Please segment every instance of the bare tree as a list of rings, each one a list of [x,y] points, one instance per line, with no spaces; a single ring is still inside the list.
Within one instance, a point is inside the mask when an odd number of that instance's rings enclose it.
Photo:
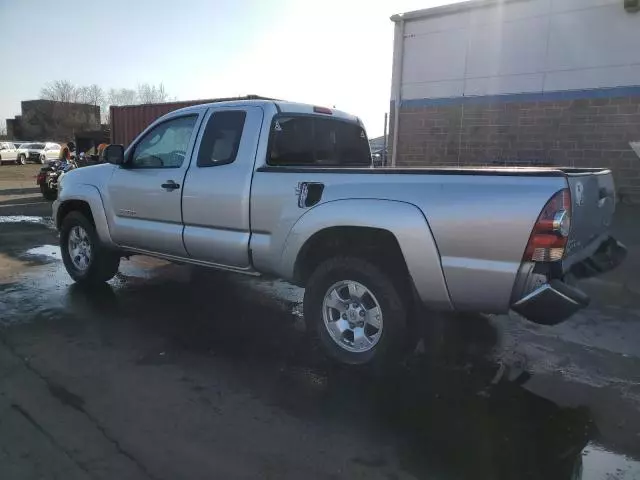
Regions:
[[[137,91],[138,102],[142,104],[157,103],[166,102],[168,99],[168,95],[162,83],[157,86],[146,83],[142,84],[138,84]]]
[[[57,80],[47,84],[41,89],[40,96],[43,99],[64,102],[76,102],[78,99],[79,89],[68,80]]]
[[[59,80],[46,84],[41,90],[40,97],[43,99],[64,102],[79,102],[99,106],[101,110],[101,122],[109,123],[110,106],[116,106],[168,102],[172,98],[167,93],[163,84],[153,85],[148,83],[138,84],[137,89],[119,88],[112,88],[105,92],[97,83],[87,86],[76,86],[67,80]]]
[[[81,102],[97,106],[99,106],[103,104],[105,100],[105,95],[101,87],[96,84],[89,85],[91,86],[80,87],[81,92],[80,99]]]
[[[3,120],[3,122],[0,122],[0,138],[2,138],[6,137],[7,133],[6,124]]]
[[[88,90],[89,87],[83,86],[79,86],[81,87],[77,87],[77,102],[82,103],[89,103],[88,100],[89,95]]]
[[[89,85],[89,99],[92,104],[97,105],[101,105],[105,100],[105,94],[102,88],[96,84]]]
[[[108,99],[109,105],[130,105],[138,103],[137,98],[137,92],[134,90],[125,88],[117,89],[111,88],[108,93]]]

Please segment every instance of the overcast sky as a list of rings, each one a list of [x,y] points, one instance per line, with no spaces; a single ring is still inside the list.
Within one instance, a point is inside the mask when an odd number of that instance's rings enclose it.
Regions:
[[[113,87],[135,88],[139,83],[163,83],[169,94],[181,100],[253,94],[337,107],[362,117],[372,137],[382,134],[384,112],[389,106],[392,52],[393,25],[389,18],[392,14],[453,2],[449,0],[112,0],[97,1],[77,0],[0,0],[0,22],[3,40],[0,44],[0,121],[20,113],[20,101],[37,98],[41,87],[48,81],[66,79],[80,85],[96,83],[106,89]]]

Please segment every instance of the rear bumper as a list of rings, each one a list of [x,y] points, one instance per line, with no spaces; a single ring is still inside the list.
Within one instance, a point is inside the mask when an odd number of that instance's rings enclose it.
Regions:
[[[593,255],[573,265],[569,271],[560,278],[553,278],[544,274],[536,273],[531,269],[524,274],[528,277],[524,283],[526,285],[533,285],[523,294],[517,295],[518,299],[510,306],[513,310],[529,320],[536,323],[548,325],[555,325],[565,320],[589,304],[590,298],[576,286],[572,283],[578,280],[595,276],[616,268],[625,259],[627,250],[623,245],[612,237],[608,237],[602,242]],[[536,277],[533,281],[530,277]]]

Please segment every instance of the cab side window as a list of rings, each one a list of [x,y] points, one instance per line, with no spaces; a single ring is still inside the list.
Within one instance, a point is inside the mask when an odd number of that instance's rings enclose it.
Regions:
[[[130,168],[180,168],[184,162],[188,147],[197,119],[197,114],[172,119],[157,125],[142,138],[135,147],[130,163]]]
[[[246,111],[228,111],[214,112],[210,117],[207,123],[201,142],[197,163],[197,167],[207,167],[232,163],[235,159],[237,155],[246,118]]]

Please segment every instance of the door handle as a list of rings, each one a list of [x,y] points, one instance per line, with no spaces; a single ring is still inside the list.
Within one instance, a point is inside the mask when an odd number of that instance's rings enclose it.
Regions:
[[[172,191],[180,188],[179,184],[172,180],[168,180],[167,182],[162,184],[161,187],[167,191]]]

